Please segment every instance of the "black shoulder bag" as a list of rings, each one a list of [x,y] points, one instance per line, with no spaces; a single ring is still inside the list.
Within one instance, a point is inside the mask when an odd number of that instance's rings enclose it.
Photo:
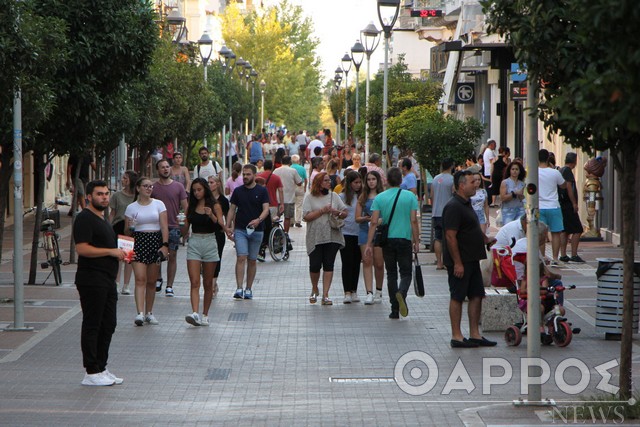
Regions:
[[[375,246],[382,247],[386,245],[388,240],[388,233],[390,224],[393,218],[398,199],[400,194],[402,190],[400,188],[395,198],[388,224],[386,223],[378,224],[375,231],[373,242]]]

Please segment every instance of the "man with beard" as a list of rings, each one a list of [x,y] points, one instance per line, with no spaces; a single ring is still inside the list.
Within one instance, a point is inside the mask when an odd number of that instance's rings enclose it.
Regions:
[[[90,205],[78,214],[73,225],[73,235],[79,257],[75,283],[79,294],[83,315],[81,334],[81,346],[83,357],[83,364],[86,371],[82,384],[89,386],[109,386],[115,384],[120,384],[124,381],[111,373],[106,367],[111,339],[116,327],[117,288],[116,279],[118,268],[118,261],[124,259],[125,252],[117,248],[117,237],[111,226],[104,216],[104,211],[109,207],[109,191],[106,181],[90,181],[85,190]]]
[[[263,236],[263,222],[270,215],[269,208],[269,195],[266,188],[256,184],[255,180],[257,171],[255,165],[249,164],[243,166],[243,186],[235,188],[230,201],[230,207],[227,217],[228,236],[235,244],[237,257],[235,270],[237,289],[233,296],[235,300],[246,299],[253,299],[252,286],[256,273],[256,262]],[[243,291],[245,271],[246,264],[246,287]]]
[[[201,147],[198,152],[200,157],[201,161],[194,169],[193,179],[200,177],[207,180],[209,176],[214,175],[221,177],[222,167],[215,161],[209,160],[209,151],[207,147]]]
[[[180,225],[177,218],[180,211],[187,212],[187,192],[181,183],[171,179],[171,167],[168,161],[164,159],[156,163],[159,180],[155,183],[151,197],[162,201],[166,207],[169,233],[169,255],[167,265],[167,282],[165,293],[167,297],[174,297],[173,286],[177,268],[177,253],[180,243]],[[161,291],[163,281],[162,276],[162,269],[156,282],[156,293]]]

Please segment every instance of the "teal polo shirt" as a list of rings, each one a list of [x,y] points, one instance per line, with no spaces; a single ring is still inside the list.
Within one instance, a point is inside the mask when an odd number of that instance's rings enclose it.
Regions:
[[[395,187],[387,190],[376,196],[372,205],[372,211],[379,211],[384,223],[389,223],[389,219],[397,192],[401,191],[392,220],[389,226],[388,238],[398,238],[412,240],[412,234],[410,218],[411,216],[411,211],[418,211],[418,202],[416,197],[412,192]]]

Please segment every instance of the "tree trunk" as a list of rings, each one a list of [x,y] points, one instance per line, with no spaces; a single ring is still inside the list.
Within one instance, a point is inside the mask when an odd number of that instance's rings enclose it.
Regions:
[[[636,211],[635,183],[638,157],[638,141],[630,140],[624,142],[621,149],[622,159],[622,172],[620,176],[622,199],[622,221],[623,251],[623,318],[620,363],[620,400],[628,400],[632,395],[632,355],[633,319],[634,291],[633,287],[634,275],[634,257],[635,235],[634,230]]]
[[[45,164],[43,161],[43,155],[37,149],[33,151],[34,163],[34,189],[36,212],[34,223],[31,252],[30,265],[28,284],[34,285],[36,281],[36,277],[38,260],[38,254],[40,231],[40,225],[42,221],[42,215],[45,181],[45,176],[44,172]]]
[[[13,189],[9,190],[9,184],[13,169],[13,165],[11,161],[12,153],[13,150],[5,146],[0,157],[0,161],[2,165],[0,169],[0,188],[8,189],[4,194],[0,194],[0,254],[3,243],[5,220],[8,209],[8,201],[11,194],[13,194]],[[15,207],[14,211],[18,214],[22,214],[22,206],[18,207]]]

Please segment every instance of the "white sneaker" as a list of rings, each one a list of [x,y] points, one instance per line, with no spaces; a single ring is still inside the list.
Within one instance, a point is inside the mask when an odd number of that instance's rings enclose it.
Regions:
[[[201,322],[199,314],[195,312],[191,314],[186,316],[185,317],[186,322],[194,326],[200,326]]]
[[[130,295],[131,293],[129,287],[129,285],[124,285],[121,290],[121,294],[124,295]]]
[[[143,313],[138,313],[136,316],[134,321],[135,325],[139,326],[143,326],[144,325],[144,321],[145,319]]]
[[[209,326],[209,320],[208,316],[204,315],[203,315],[201,319],[200,324],[202,326]]]
[[[115,380],[112,379],[104,374],[104,372],[93,374],[85,374],[85,376],[81,383],[82,385],[91,386],[110,386],[115,384]]]
[[[370,305],[374,304],[374,297],[373,293],[370,292],[369,294],[368,292],[365,298],[364,304],[366,305]]]
[[[145,318],[145,322],[146,322],[152,325],[158,325],[159,323],[158,321],[152,313],[148,313]]]
[[[355,303],[360,302],[360,298],[358,297],[357,292],[352,292],[351,297],[353,302]]]
[[[382,291],[378,290],[375,291],[374,302],[377,303],[381,303],[382,301]]]
[[[123,383],[123,379],[116,376],[107,369],[106,370],[102,372],[105,376],[113,380],[115,385],[119,385]]]
[[[343,302],[345,304],[351,304],[352,300],[351,293],[346,293]]]

